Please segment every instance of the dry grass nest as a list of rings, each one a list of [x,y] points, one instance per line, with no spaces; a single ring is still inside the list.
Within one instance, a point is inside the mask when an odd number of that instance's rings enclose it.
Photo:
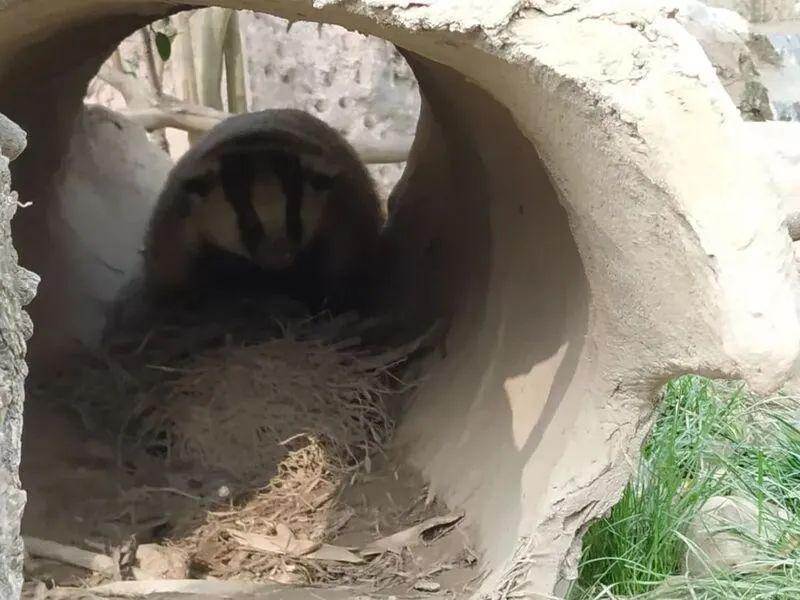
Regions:
[[[265,306],[262,318],[249,311],[228,311],[224,320],[201,315],[192,321],[163,318],[145,333],[122,330],[109,337],[106,352],[87,356],[78,369],[30,388],[30,394],[55,398],[78,410],[88,431],[100,432],[116,446],[118,466],[131,469],[144,454],[151,463],[155,456],[165,469],[189,465],[197,472],[224,473],[224,484],[203,500],[205,509],[170,535],[170,542],[189,554],[194,571],[221,577],[235,576],[309,583],[360,581],[375,567],[375,557],[366,560],[345,550],[327,545],[353,513],[336,501],[341,489],[381,453],[392,435],[393,424],[386,407],[387,397],[408,390],[411,384],[398,378],[399,368],[409,354],[420,346],[418,341],[390,351],[363,348],[357,337],[350,337],[355,322],[352,317],[274,320]],[[177,490],[188,497],[196,492]]]

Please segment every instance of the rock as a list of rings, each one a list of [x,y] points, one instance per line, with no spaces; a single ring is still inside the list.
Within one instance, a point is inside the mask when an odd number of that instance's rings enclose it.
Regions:
[[[27,136],[24,130],[0,112],[0,153],[11,161],[17,158],[25,148],[27,143]]]
[[[75,122],[67,152],[62,162],[58,188],[53,196],[46,226],[51,247],[44,253],[36,242],[19,242],[20,252],[45,280],[31,306],[31,314],[36,325],[29,347],[29,359],[34,363],[57,364],[74,353],[76,340],[84,347],[93,348],[97,346],[118,293],[138,275],[141,265],[140,252],[149,215],[172,164],[168,156],[148,140],[144,129],[112,110],[96,105],[86,105]]]
[[[702,576],[709,575],[720,569],[735,569],[751,563],[764,556],[759,549],[759,543],[774,540],[780,535],[780,528],[776,525],[775,520],[791,520],[787,512],[773,505],[769,505],[769,517],[760,516],[758,506],[749,499],[732,496],[715,496],[708,499],[690,525],[686,535],[694,547],[690,547],[686,556],[686,573],[691,576]]]
[[[414,583],[413,588],[417,591],[425,592],[430,593],[435,593],[441,590],[441,585],[437,582],[426,579],[420,579]]]
[[[761,83],[757,81],[747,81],[738,105],[744,119],[748,121],[771,121],[774,117],[773,112],[771,108],[768,93],[766,87]]]
[[[781,65],[782,61],[780,54],[773,45],[768,36],[760,33],[751,33],[747,41],[747,45],[756,63],[770,65],[776,67]]]
[[[24,148],[24,133],[20,136],[21,129],[3,117],[0,121],[0,255],[0,362],[0,387],[4,391],[0,396],[0,496],[0,598],[19,598],[22,584],[23,545],[20,535],[20,521],[26,502],[26,494],[21,488],[18,473],[21,440],[24,379],[27,369],[24,359],[27,339],[31,332],[31,320],[23,308],[35,296],[38,277],[19,266],[17,254],[12,244],[10,222],[17,211],[17,195],[11,188],[9,161]]]
[[[760,121],[769,120],[773,118],[766,89],[758,79],[759,75],[752,48],[757,48],[761,57],[776,59],[777,54],[767,39],[763,36],[754,37],[746,20],[734,11],[723,8],[714,8],[695,0],[684,0],[677,4],[678,11],[676,18],[700,44],[714,67],[721,82],[732,99],[747,120]]]
[[[136,563],[135,572],[136,578],[140,580],[149,579],[188,579],[188,556],[177,548],[164,546],[157,544],[142,544],[136,548]]]

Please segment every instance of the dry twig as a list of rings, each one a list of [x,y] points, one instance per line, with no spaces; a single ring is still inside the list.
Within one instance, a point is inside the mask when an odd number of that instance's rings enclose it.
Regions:
[[[111,557],[51,541],[28,536],[23,538],[26,551],[32,556],[53,560],[106,575],[113,576],[118,572],[118,565]]]
[[[170,127],[192,132],[205,132],[232,115],[227,112],[204,106],[185,102],[177,98],[164,94],[158,96],[151,91],[137,78],[121,71],[110,63],[105,63],[98,73],[99,78],[119,91],[125,99],[127,108],[120,113],[127,118],[139,124],[149,132]],[[407,161],[413,139],[403,137],[396,137],[377,144],[364,140],[352,140],[351,143],[366,164],[386,164]]]

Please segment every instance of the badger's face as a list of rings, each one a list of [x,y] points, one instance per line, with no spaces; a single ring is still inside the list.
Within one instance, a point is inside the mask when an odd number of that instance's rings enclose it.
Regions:
[[[255,245],[250,257],[260,266],[270,269],[280,269],[290,266],[299,252],[311,241],[319,230],[328,198],[328,189],[315,189],[310,180],[303,178],[296,182],[296,189],[286,185],[279,177],[265,177],[255,180],[253,188],[252,205],[263,230],[263,235]]]
[[[266,269],[282,269],[290,266],[299,252],[313,240],[321,226],[332,179],[302,168],[298,160],[282,161],[273,157],[270,162],[260,161],[256,166],[252,158],[239,156],[222,157],[219,172],[207,177],[209,181],[204,188],[196,183],[187,187],[186,192],[194,194],[192,215],[202,239],[222,249],[249,259]]]

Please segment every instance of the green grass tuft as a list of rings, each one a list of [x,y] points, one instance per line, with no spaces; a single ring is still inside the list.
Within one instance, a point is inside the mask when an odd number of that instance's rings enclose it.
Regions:
[[[696,376],[686,376],[667,384],[655,427],[643,450],[640,467],[618,503],[607,517],[592,525],[583,539],[583,553],[578,580],[569,594],[570,600],[589,600],[608,598],[789,599],[800,599],[800,432],[795,424],[800,420],[800,408],[793,398],[777,398],[758,402],[739,385],[715,382]],[[744,564],[695,579],[684,575],[687,552],[695,551],[686,538],[687,526],[711,496],[734,496],[748,499],[758,506],[759,528],[765,533],[747,537],[747,542],[758,549],[758,564]]]

